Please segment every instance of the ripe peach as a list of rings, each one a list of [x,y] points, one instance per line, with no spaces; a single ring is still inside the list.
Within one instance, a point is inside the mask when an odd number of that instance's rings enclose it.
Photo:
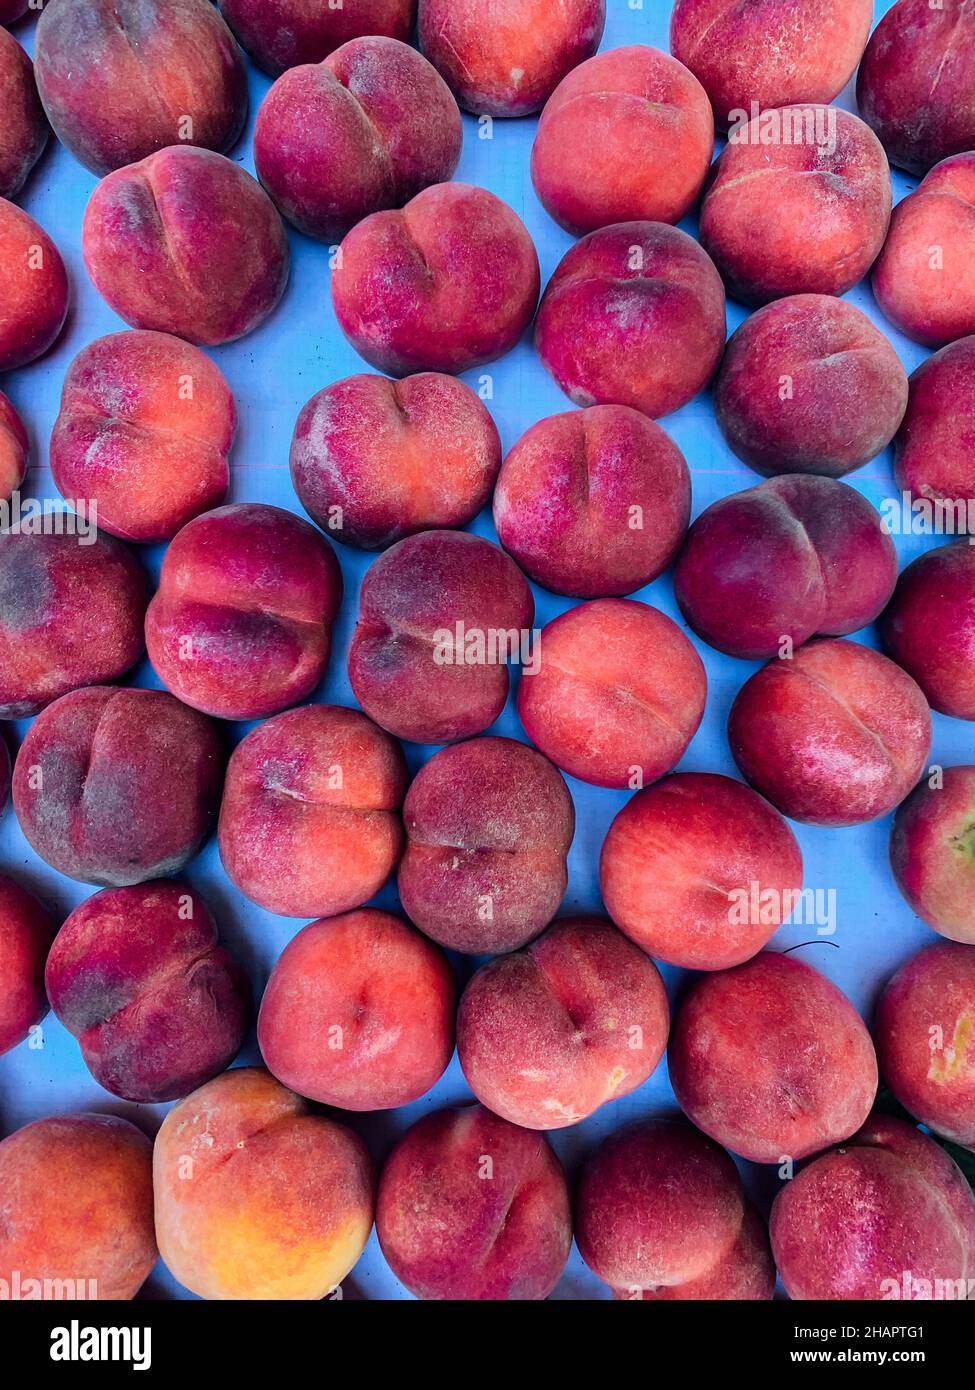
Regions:
[[[890,860],[896,882],[911,908],[937,932],[952,940],[975,945],[975,765],[944,767],[938,780],[923,781],[900,807],[895,817],[890,843]]]
[[[4,29],[0,29],[0,108],[5,113],[0,133],[0,197],[12,198],[17,195],[47,144],[49,128],[37,91],[32,62],[20,44]],[[0,20],[3,7],[0,3]]]
[[[975,335],[958,341],[925,359],[911,376],[907,411],[895,441],[895,475],[899,488],[915,497],[952,502],[975,502],[975,455],[971,447],[971,420],[975,414]]]
[[[737,1239],[727,1252],[702,1276],[677,1285],[661,1285],[648,1289],[627,1289],[615,1291],[615,1298],[643,1301],[767,1301],[773,1298],[776,1280],[776,1272],[771,1252],[767,1225],[753,1204],[746,1200],[742,1222]]]
[[[19,415],[7,396],[0,391],[0,501],[8,501],[14,491],[18,490],[26,474],[29,443],[27,434]]]
[[[46,353],[59,336],[67,315],[69,286],[63,261],[53,241],[31,217],[6,199],[0,198],[0,303],[3,307],[0,323],[0,372],[24,366]]]
[[[747,780],[787,817],[818,825],[843,826],[874,820],[891,812],[917,784],[927,761],[931,739],[931,715],[922,690],[906,672],[874,650],[843,640],[820,640],[800,648],[790,659],[771,661],[743,685],[730,711],[728,734],[733,757]]]
[[[221,0],[221,11],[240,43],[262,69],[274,76],[295,65],[320,62],[342,44],[364,35],[381,35],[407,42],[415,21],[417,0],[356,0],[352,4],[325,3],[321,0]]]
[[[557,592],[585,598],[629,594],[655,579],[670,564],[686,532],[691,502],[690,476],[682,452],[655,423],[630,407],[609,405],[568,412],[546,418],[530,428],[507,454],[494,495],[494,518],[499,539],[531,579]]]
[[[0,873],[0,1056],[18,1045],[48,1012],[48,1000],[44,985],[45,962],[55,929],[49,913],[36,897],[15,879]]]
[[[669,618],[650,606],[627,599],[599,599],[571,609],[548,624],[536,640],[533,656],[536,669],[524,669],[518,693],[518,713],[529,737],[563,771],[595,785],[635,789],[662,776],[678,763],[702,720],[707,690],[706,671],[692,644]]]
[[[926,552],[902,571],[892,601],[880,619],[881,636],[886,653],[915,679],[934,709],[957,718],[975,720],[975,548],[964,538]]]

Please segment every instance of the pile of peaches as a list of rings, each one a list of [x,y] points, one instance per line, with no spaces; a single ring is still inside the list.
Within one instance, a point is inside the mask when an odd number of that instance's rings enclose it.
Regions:
[[[2,781],[26,840],[52,870],[98,889],[61,923],[13,876],[0,877],[0,1053],[26,1043],[50,1007],[109,1096],[172,1103],[155,1141],[108,1113],[42,1118],[0,1141],[0,1281],[94,1278],[100,1298],[133,1298],[160,1253],[177,1281],[208,1299],[323,1299],[352,1271],[375,1223],[384,1257],[408,1290],[425,1299],[543,1299],[556,1287],[574,1237],[586,1264],[622,1299],[770,1299],[778,1276],[792,1299],[876,1299],[901,1288],[975,1290],[975,1196],[941,1140],[975,1150],[975,766],[931,767],[931,711],[975,721],[975,550],[966,537],[931,549],[902,572],[882,515],[843,478],[895,444],[898,488],[944,506],[975,504],[975,12],[967,0],[896,0],[871,37],[872,0],[675,0],[669,54],[639,44],[600,53],[604,0],[418,0],[221,0],[46,0],[30,60],[12,33],[0,28],[0,371],[25,369],[59,338],[71,291],[55,241],[14,202],[51,134],[100,179],[84,212],[84,262],[95,288],[130,328],[85,345],[68,368],[49,453],[53,480],[69,504],[89,507],[98,532],[11,529],[0,536],[0,718],[35,717]],[[297,513],[228,496],[236,402],[207,349],[247,335],[275,311],[289,277],[288,225],[328,244],[331,294],[339,327],[371,369],[320,389],[299,413],[290,452]],[[802,853],[790,824],[857,826],[894,813],[890,865],[907,903],[939,936],[885,987],[871,1030],[824,974],[766,946],[803,889]],[[456,182],[464,108],[482,123],[540,112],[529,171],[540,203],[576,240],[542,292],[536,248],[518,215],[490,191]],[[253,1020],[250,986],[203,899],[178,877],[215,829],[226,877],[245,899],[303,925],[270,971],[255,1023],[264,1068],[232,1067]],[[679,610],[698,640],[760,666],[734,698],[726,735],[742,778],[674,771],[706,713],[706,668],[684,628],[633,594],[672,567]],[[574,407],[533,425],[505,455],[485,401],[457,376],[510,352],[533,322],[537,355]],[[692,515],[689,467],[658,421],[710,387],[726,446],[766,480]],[[577,1124],[650,1078],[665,1053],[680,1111],[618,1129],[586,1161],[573,1194],[545,1133]],[[566,777],[629,793],[598,853],[605,917],[560,916],[576,814]],[[431,1091],[456,1049],[475,1103],[428,1113],[392,1147],[381,1172],[340,1114],[402,1107]],[[365,576],[347,667],[357,709],[316,703],[344,591],[336,544],[380,552]],[[867,276],[890,323],[935,351],[909,380],[888,339],[843,295]],[[240,44],[274,80],[255,117],[255,179],[228,156],[248,117]],[[17,494],[29,463],[26,428],[0,393],[0,496]],[[747,1198],[733,1156],[780,1169],[770,1223]],[[519,651],[521,741],[487,734],[509,699],[508,656]],[[581,601],[536,633],[532,585]],[[696,972],[672,1014],[655,960]],[[889,161],[923,178],[893,214]],[[154,594],[134,546],[168,543]],[[162,690],[119,684],[146,651]],[[875,1110],[879,1076],[917,1123]],[[755,311],[726,343],[726,292]],[[438,748],[410,781],[401,741]],[[402,916],[366,906],[395,875]],[[858,116],[830,105],[858,67]],[[491,505],[498,544],[462,529]],[[847,638],[878,620],[883,652]],[[0,23],[19,20],[27,0],[0,0]],[[699,205],[699,241],[673,225]],[[471,957],[459,996],[449,952]],[[746,891],[764,910],[734,911]]]

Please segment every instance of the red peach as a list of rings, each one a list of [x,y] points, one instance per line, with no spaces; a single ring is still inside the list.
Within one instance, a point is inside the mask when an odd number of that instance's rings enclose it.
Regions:
[[[50,130],[37,92],[31,59],[17,41],[4,29],[0,29],[0,109],[4,114],[3,124],[0,128],[0,197],[12,198],[19,192],[47,144]]]
[[[290,941],[272,971],[262,1000],[258,1024],[258,1041],[267,1067],[281,1082],[310,1099],[351,1111],[388,1109],[408,1104],[428,1092],[446,1069],[454,1049],[456,990],[444,953],[400,918],[372,909],[363,909],[309,924]]]
[[[545,106],[532,150],[531,175],[536,194],[552,218],[576,236],[608,225],[640,219],[675,224],[692,208],[700,194],[711,161],[714,144],[713,118],[706,92],[692,74],[672,57],[644,44],[615,49],[589,59],[563,79]],[[592,160],[592,150],[599,150],[599,161]]]
[[[615,817],[603,845],[600,860],[600,890],[607,909],[617,926],[644,951],[670,964],[698,970],[722,970],[742,963],[761,950],[798,902],[802,890],[803,862],[799,844],[782,816],[755,791],[723,775],[690,773],[673,775],[637,793]],[[755,913],[752,902],[763,905]]]
[[[0,1056],[18,1045],[43,1018],[49,1009],[44,984],[45,961],[55,930],[49,913],[36,897],[13,878],[0,873],[0,1010]]]
[[[899,488],[915,497],[954,503],[975,502],[975,453],[972,448],[971,420],[975,414],[975,336],[960,340],[925,359],[910,377],[908,408],[895,441],[895,475]],[[967,504],[963,513],[967,523]]]
[[[536,423],[516,443],[505,459],[494,496],[494,519],[500,541],[530,577],[555,592],[586,598],[629,594],[655,579],[672,561],[686,532],[691,502],[690,476],[682,453],[660,427],[633,408],[609,405],[558,414]]]
[[[930,550],[911,563],[901,574],[892,600],[879,622],[885,652],[917,681],[934,710],[962,719],[975,720],[975,548],[967,538]]]
[[[0,197],[0,303],[3,307],[0,323],[0,372],[24,366],[46,353],[59,336],[67,315],[69,286],[63,261],[54,243],[38,223],[11,202]]]
[[[534,667],[524,669],[518,695],[518,713],[529,737],[563,771],[595,785],[635,789],[660,777],[679,762],[702,719],[708,686],[704,667],[692,644],[669,618],[650,606],[628,599],[601,599],[571,609],[548,624],[535,641]]]
[[[949,939],[975,945],[975,765],[943,767],[937,780],[923,781],[897,811],[891,835],[890,860],[896,883],[912,909],[933,929]]]
[[[221,11],[238,40],[261,68],[274,75],[299,64],[319,63],[342,44],[365,35],[381,35],[407,42],[415,21],[417,0],[357,0],[352,4],[325,3],[321,0],[221,0]]]
[[[513,1125],[477,1105],[438,1110],[413,1125],[394,1147],[380,1177],[375,1224],[382,1251],[393,1273],[417,1298],[428,1300],[543,1301],[560,1278],[571,1247],[572,1229],[569,1192],[562,1167],[543,1136]]]
[[[771,661],[744,684],[731,709],[727,731],[733,757],[747,780],[787,817],[812,824],[836,826],[864,823],[888,814],[907,796],[921,777],[931,745],[931,715],[922,690],[902,668],[863,645],[841,640],[820,640],[800,648],[790,659]]]
[[[303,408],[296,423],[290,457],[292,481],[300,501],[314,521],[335,540],[367,549],[378,549],[425,529],[462,527],[473,519],[489,499],[501,462],[501,444],[497,428],[478,396],[457,378],[439,373],[421,373],[397,381],[369,374],[356,374],[320,390]]]
[[[753,1204],[746,1200],[742,1222],[737,1239],[727,1252],[701,1277],[676,1285],[662,1285],[650,1289],[618,1290],[615,1295],[618,1299],[647,1301],[767,1301],[773,1298],[776,1280],[776,1272],[771,1252],[767,1225]]]
[[[13,492],[18,491],[26,473],[29,443],[27,434],[19,415],[7,396],[0,391],[0,502],[9,500]]]
[[[592,232],[566,252],[544,291],[536,323],[536,346],[544,366],[576,405],[612,404],[632,406],[655,418],[672,412],[692,399],[709,382],[718,365],[725,342],[725,300],[723,284],[712,262],[696,241],[678,229],[654,222],[632,221]]]

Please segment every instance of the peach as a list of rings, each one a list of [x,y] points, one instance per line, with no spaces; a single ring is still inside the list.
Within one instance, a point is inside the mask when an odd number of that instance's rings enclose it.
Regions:
[[[911,376],[907,411],[895,441],[895,475],[899,488],[915,497],[950,502],[975,502],[975,457],[971,445],[971,421],[975,412],[975,335],[952,344],[924,360]]]
[[[725,343],[725,300],[723,284],[712,262],[696,241],[678,229],[654,222],[632,221],[594,231],[573,246],[561,260],[544,291],[536,322],[536,346],[544,366],[575,405],[614,404],[634,407],[655,418],[671,413],[692,399],[709,382],[718,365]]]
[[[742,112],[803,102],[830,103],[843,89],[856,68],[866,45],[873,17],[872,0],[773,0],[757,9],[734,0],[674,0],[669,39],[672,53],[696,75],[708,93],[719,129],[727,129]]]
[[[367,549],[378,549],[428,528],[461,528],[473,519],[489,499],[501,462],[501,444],[497,428],[478,396],[460,380],[442,373],[421,373],[397,381],[370,374],[358,374],[334,383],[312,396],[298,416],[291,447],[291,474],[296,494],[313,520],[335,540]]]
[[[599,917],[568,917],[555,922],[526,949],[489,961],[476,972],[463,992],[457,1018],[458,1054],[463,1072],[475,1096],[496,1115],[529,1129],[550,1130],[578,1124],[610,1101],[634,1092],[654,1071],[667,1045],[669,1009],[664,985],[656,966],[609,923]]]
[[[46,353],[58,338],[67,316],[69,285],[63,261],[54,243],[38,223],[12,203],[0,197],[0,303],[4,307],[0,323],[0,372],[24,366]]]
[[[874,1102],[878,1085],[877,1060],[869,1033],[850,1001],[824,975],[793,956],[767,951],[734,969],[702,976],[692,985],[675,1017],[668,1050],[670,1076],[678,1102],[694,1125],[740,1156],[761,1164],[803,1158],[851,1136],[864,1122]]]
[[[19,490],[26,474],[29,443],[26,431],[18,413],[10,400],[4,393],[0,391],[0,501],[7,501],[15,491]]]
[[[844,636],[873,622],[889,601],[897,580],[897,552],[879,514],[863,496],[842,482],[810,474],[778,476],[747,490],[724,497],[707,508],[691,527],[675,568],[675,592],[682,614],[699,637],[720,650],[745,659],[764,659],[789,653],[814,635]]]
[[[888,983],[878,1004],[875,1031],[881,1071],[899,1102],[930,1130],[964,1147],[975,1150],[975,947],[942,941],[923,950],[903,965]]]
[[[189,146],[174,146],[107,175],[94,190],[84,214],[82,246],[85,263],[93,284],[112,309],[133,327],[172,333],[198,344],[217,345],[237,339],[260,325],[278,304],[288,280],[289,246],[281,217],[261,186],[239,165],[217,153]]]
[[[608,912],[621,931],[642,950],[670,964],[698,970],[721,970],[741,964],[761,950],[800,900],[803,876],[802,854],[794,834],[779,813],[757,793],[730,778],[714,774],[675,774],[637,793],[614,817],[600,855],[600,890]]]
[[[667,1117],[642,1121],[614,1131],[586,1161],[576,1192],[575,1237],[581,1256],[597,1276],[615,1289],[628,1291],[675,1289],[712,1276],[729,1257],[740,1238],[745,1212],[741,1181],[729,1155],[683,1121]]]
[[[462,129],[456,102],[437,70],[408,45],[390,37],[362,37],[341,46],[322,63],[289,69],[274,83],[259,109],[254,136],[255,167],[261,182],[287,220],[304,234],[328,241],[339,241],[361,218],[383,209],[401,207],[427,186],[450,180],[461,153]]]
[[[643,1301],[767,1301],[773,1298],[776,1280],[776,1272],[771,1253],[767,1225],[753,1204],[746,1200],[742,1222],[737,1239],[727,1252],[702,1276],[677,1285],[662,1285],[647,1289],[628,1289],[616,1291],[616,1298]]]
[[[0,874],[0,1008],[0,1056],[18,1045],[48,1012],[48,1000],[44,985],[45,960],[56,929],[47,910],[34,895],[8,874]]]
[[[940,768],[939,775],[921,783],[898,810],[890,839],[890,860],[895,879],[909,906],[937,932],[952,940],[975,945],[975,765]]]
[[[772,1249],[786,1290],[793,1300],[875,1301],[881,1299],[967,1299],[975,1268],[975,1200],[960,1169],[940,1146],[903,1120],[877,1114],[845,1145],[817,1158],[782,1188],[772,1208],[771,1225]]]
[[[505,458],[494,496],[494,518],[499,539],[530,578],[556,592],[584,598],[627,595],[655,579],[672,561],[686,532],[691,502],[690,476],[682,452],[656,424],[631,407],[606,405],[551,416],[530,427]]]
[[[966,537],[926,552],[902,571],[892,601],[880,619],[881,638],[887,654],[914,678],[935,710],[962,719],[975,720],[975,550]]]
[[[47,144],[49,128],[36,88],[33,64],[21,45],[4,29],[0,29],[0,108],[4,113],[4,122],[0,132],[0,197],[12,198],[19,192]]]
[[[605,0],[562,0],[556,7],[544,0],[419,0],[418,37],[422,49],[453,90],[462,107],[476,114],[505,117],[524,116],[540,110],[566,74],[597,51],[605,23]]]
[[[270,912],[295,917],[333,916],[360,906],[378,892],[394,870],[402,848],[403,828],[399,813],[409,776],[400,746],[359,711],[332,705],[309,705],[277,715],[250,732],[235,749],[228,765],[219,821],[220,856],[228,876],[245,895]]]
[[[899,0],[881,17],[862,58],[857,81],[857,105],[865,120],[876,131],[894,164],[913,173],[922,175],[942,159],[975,147],[975,109],[970,96],[975,78],[975,14],[964,0]]]
[[[456,990],[445,954],[400,918],[374,909],[364,909],[311,923],[289,942],[270,975],[260,1008],[257,1037],[267,1068],[284,1084],[312,1100],[354,1112],[387,1109],[407,1104],[427,1093],[447,1067],[454,1049]]]
[[[135,886],[108,889],[94,894],[71,913],[57,934],[46,965],[46,989],[55,1015],[79,1042],[86,1066],[101,1086],[126,1100],[154,1103],[181,1098],[226,1068],[241,1047],[248,1022],[250,999],[246,976],[234,958],[218,944],[217,926],[204,900],[181,883],[159,880]]]
[[[218,151],[227,151],[241,134],[247,115],[247,79],[241,54],[227,26],[209,0],[47,0],[37,26],[35,50],[37,81],[45,111],[60,141],[92,172],[102,175],[184,141]]]
[[[746,682],[736,697],[729,716],[728,735],[733,757],[746,779],[780,811],[794,820],[828,826],[856,825],[887,815],[910,793],[922,775],[931,745],[931,714],[921,688],[904,670],[877,652],[846,640],[820,640],[800,648],[791,658],[771,661]]]
[[[29,0],[0,0],[0,24],[7,25],[12,24],[27,12],[29,5]]]
[[[349,680],[358,702],[374,721],[398,737],[420,743],[447,743],[481,732],[496,720],[506,702],[509,684],[507,662],[517,657],[526,644],[535,609],[529,586],[513,561],[484,538],[457,531],[427,531],[401,540],[371,564],[360,589],[360,613],[348,656]]]
[[[531,153],[531,178],[538,197],[553,219],[576,236],[612,224],[639,219],[674,224],[687,214],[698,199],[710,165],[714,144],[713,118],[707,95],[699,82],[681,63],[652,47],[635,45],[609,51],[589,59],[563,79],[545,106]],[[592,150],[599,149],[599,161],[592,161]]]
[[[844,109],[814,106],[791,106],[764,113],[733,134],[716,165],[701,208],[700,241],[722,274],[730,294],[745,304],[761,304],[785,296],[805,293],[842,295],[864,278],[883,247],[891,215],[892,198],[889,168],[883,148],[869,127]]]
[[[83,499],[96,508],[100,527],[128,541],[149,542],[171,539],[187,521],[224,501],[229,485],[228,455],[236,430],[237,417],[233,397],[221,372],[201,351],[171,335],[138,330],[107,335],[87,345],[73,360],[63,381],[60,410],[51,439],[51,468],[55,483],[65,498]]]
[[[515,950],[534,938],[555,915],[567,887],[567,855],[574,834],[575,816],[571,795],[557,770],[538,751],[509,738],[483,737],[442,749],[419,769],[404,803],[406,844],[398,875],[398,891],[405,912],[428,937],[451,949],[475,955]]]
[[[561,1165],[542,1135],[514,1126],[479,1105],[443,1109],[424,1116],[395,1145],[381,1173],[375,1222],[382,1251],[395,1276],[420,1300],[544,1301],[558,1281],[571,1248],[572,1228],[569,1191]]]
[[[376,35],[408,41],[415,20],[417,0],[357,0],[350,4],[323,3],[319,0],[220,0],[223,15],[241,44],[261,68],[274,75],[299,64],[319,63],[341,45],[361,36]]]
[[[78,687],[116,680],[134,665],[143,652],[143,618],[148,598],[146,575],[125,545],[86,526],[85,532],[15,530],[0,534],[0,718],[9,719],[34,714],[52,700]]]
[[[678,763],[702,720],[707,690],[706,672],[697,652],[675,623],[656,609],[631,599],[598,599],[567,611],[547,625],[535,641],[532,666],[524,669],[518,693],[518,713],[529,737],[559,768],[580,780],[601,786],[635,789],[662,776]]]
[[[856,306],[828,295],[802,294],[771,302],[747,319],[730,340],[715,386],[715,413],[721,431],[734,453],[760,474],[812,473],[836,479],[865,464],[889,445],[903,418],[908,402],[907,376],[891,344]]]
[[[162,691],[95,686],[65,694],[46,708],[33,723],[20,748],[13,775],[13,805],[24,836],[45,862],[72,878],[101,885],[124,886],[179,871],[192,859],[214,826],[223,772],[223,745],[213,722]]]
[[[266,717],[308,697],[322,678],[331,649],[331,627],[341,603],[342,575],[333,550],[313,527],[284,509],[258,503],[228,504],[198,517],[184,526],[165,552],[157,591],[146,613],[146,644],[151,662],[164,685],[186,704],[220,718],[241,720]]]
[[[178,1281],[202,1298],[220,1300],[320,1300],[337,1287],[359,1259],[372,1227],[374,1188],[372,1165],[362,1141],[344,1126],[318,1114],[261,1068],[237,1068],[224,1073],[176,1104],[167,1114],[156,1138],[153,1159],[156,1234],[162,1259]]]
[[[341,329],[362,358],[382,371],[399,376],[418,371],[462,372],[500,357],[515,347],[530,323],[536,307],[540,283],[537,253],[525,226],[509,206],[487,190],[462,183],[441,183],[425,188],[400,209],[375,212],[352,228],[341,244],[331,278],[333,305]]]
[[[150,1140],[129,1121],[113,1115],[83,1113],[34,1121],[0,1142],[0,1190],[3,1194],[3,1221],[0,1225],[0,1286],[10,1298],[62,1300],[133,1300],[157,1259],[154,1231]]]

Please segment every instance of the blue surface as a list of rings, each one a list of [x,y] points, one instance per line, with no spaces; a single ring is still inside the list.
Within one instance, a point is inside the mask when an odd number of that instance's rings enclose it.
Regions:
[[[327,248],[291,232],[292,274],[283,302],[268,322],[243,340],[211,352],[236,396],[241,425],[232,456],[232,499],[271,502],[301,512],[289,481],[288,452],[295,419],[306,399],[329,382],[366,368],[342,336],[330,306]],[[867,826],[838,830],[796,826],[804,855],[806,887],[836,891],[837,930],[797,953],[830,976],[868,1018],[879,988],[902,961],[935,938],[900,899],[887,866],[888,819]],[[23,492],[40,497],[56,496],[46,457],[64,373],[75,354],[91,340],[126,327],[97,295],[84,270],[80,248],[83,211],[97,180],[54,142],[18,200],[52,235],[64,257],[74,289],[69,324],[56,349],[35,365],[0,377],[0,385],[22,413],[31,435],[33,465]],[[88,1075],[75,1042],[50,1014],[43,1027],[44,1047],[32,1051],[25,1043],[0,1059],[0,1135],[43,1115],[89,1108],[128,1116],[152,1134],[167,1107],[131,1106],[104,1092]],[[456,178],[486,187],[507,201],[525,221],[538,249],[544,284],[573,240],[547,217],[534,195],[527,170],[536,120],[494,121],[490,140],[465,116],[463,157]],[[280,951],[302,924],[268,914],[246,901],[228,882],[212,842],[185,875],[215,909],[227,942],[249,967],[257,998]],[[571,408],[525,341],[507,358],[465,378],[477,390],[487,373],[494,391],[488,402],[507,450],[526,428],[544,416]],[[717,498],[760,481],[729,452],[718,431],[706,393],[662,422],[691,465],[694,516]],[[610,822],[627,794],[597,789],[569,779],[578,821],[563,912],[601,909],[597,875],[598,853]],[[737,690],[758,665],[725,657],[693,639],[708,671],[709,695],[705,719],[679,768],[737,775],[725,736],[726,716]],[[674,1106],[664,1063],[643,1087],[574,1128],[551,1136],[570,1172],[602,1136],[629,1118]],[[55,874],[30,850],[9,807],[0,820],[0,867],[22,877],[62,916],[94,891]],[[455,1058],[443,1080],[423,1099],[396,1112],[348,1117],[380,1161],[395,1137],[430,1108],[471,1098]],[[330,670],[315,699],[353,705],[344,661],[356,618],[358,586],[372,556],[339,546],[346,589]],[[640,41],[668,50],[669,2],[611,0],[602,50]],[[377,1299],[409,1296],[386,1266],[374,1236],[344,1288],[345,1296]],[[934,715],[933,763],[973,761],[971,725]],[[896,495],[890,450],[845,480],[876,504]],[[885,323],[865,282],[847,296],[888,333],[909,372],[927,355]],[[608,1298],[574,1250],[555,1298]],[[250,65],[251,113],[245,138],[232,155],[253,173],[251,142],[254,114],[270,82]],[[765,1210],[779,1182],[774,1170],[741,1164],[748,1185]],[[681,622],[668,573],[637,595]],[[160,1264],[145,1288],[148,1295],[189,1297]],[[572,604],[536,588],[538,626]],[[807,926],[784,926],[772,944],[787,948],[817,937]],[[492,731],[524,738],[511,700]],[[902,566],[932,542],[919,538],[895,539]],[[160,685],[146,661],[128,683]],[[29,51],[33,45],[32,20],[12,31]],[[686,972],[664,968],[672,999]],[[729,302],[729,332],[747,316],[743,307]],[[916,185],[895,172],[895,202]],[[495,539],[489,515],[484,513],[471,529]],[[252,1032],[240,1061],[260,1061]],[[156,576],[162,547],[142,551]],[[396,907],[395,888],[387,887],[375,904]],[[412,769],[430,752],[406,745]],[[460,983],[468,978],[474,963],[457,958]],[[855,109],[851,85],[837,103]],[[870,629],[856,638],[876,646]],[[18,743],[28,723],[13,726]],[[878,18],[890,0],[877,0]],[[233,725],[235,738],[250,726]],[[695,234],[693,218],[681,225]]]

